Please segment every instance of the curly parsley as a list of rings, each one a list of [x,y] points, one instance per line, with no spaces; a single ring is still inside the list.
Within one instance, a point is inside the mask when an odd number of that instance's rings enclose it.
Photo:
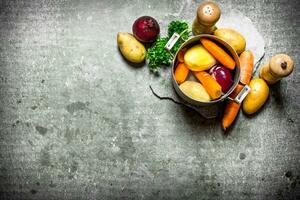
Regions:
[[[158,38],[155,43],[153,47],[149,48],[147,52],[147,58],[149,62],[148,66],[151,71],[156,72],[162,67],[160,66],[167,66],[171,64],[172,58],[171,54],[164,48],[170,38],[173,34],[175,32],[179,34],[181,34],[182,33],[182,37],[184,40],[188,39],[190,32],[189,34],[188,28],[189,28],[187,22],[183,21],[172,21],[168,26],[168,37]],[[174,55],[180,47],[183,42],[183,40],[178,40],[174,46],[171,51]],[[185,30],[187,32],[181,33]]]

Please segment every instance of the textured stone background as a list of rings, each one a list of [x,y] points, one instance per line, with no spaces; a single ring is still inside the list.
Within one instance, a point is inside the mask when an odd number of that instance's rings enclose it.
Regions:
[[[265,199],[300,199],[300,193],[300,114],[299,29],[299,1],[263,0],[252,1],[244,0],[229,1],[225,0],[219,2],[224,13],[234,8],[239,10],[251,19],[266,40],[266,55],[265,60],[276,53],[285,52],[294,58],[297,67],[292,75],[271,88],[271,96],[261,112],[250,118],[240,113],[237,123],[226,137],[220,128],[219,119],[208,121],[202,118],[195,112],[166,101],[161,101],[154,97],[149,89],[149,84],[159,84],[163,87],[168,87],[166,76],[169,69],[162,70],[161,76],[153,76],[146,67],[134,67],[125,62],[118,52],[116,44],[116,35],[118,31],[131,31],[131,26],[136,17],[143,15],[150,15],[158,19],[164,34],[166,25],[170,20],[183,18],[191,22],[197,5],[200,1],[180,0],[170,1],[150,1],[130,0],[122,1],[100,0],[96,1],[36,0],[19,1],[7,0],[0,0],[0,173],[0,199]]]

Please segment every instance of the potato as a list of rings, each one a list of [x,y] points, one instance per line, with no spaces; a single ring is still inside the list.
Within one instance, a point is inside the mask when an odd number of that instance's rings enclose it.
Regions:
[[[200,44],[198,44],[188,49],[184,56],[184,62],[190,70],[195,71],[202,71],[210,69],[213,66],[217,63],[216,59]]]
[[[209,95],[205,89],[200,83],[192,81],[186,81],[179,86],[179,87],[182,92],[187,96],[197,101],[205,102],[209,102],[211,99]]]
[[[260,78],[256,78],[256,79],[251,80],[249,85],[251,89],[250,93],[247,95],[243,102],[243,111],[247,114],[252,114],[256,112],[261,108],[268,98],[269,94],[269,88],[265,81],[264,80]]]
[[[130,33],[119,32],[117,36],[117,42],[121,52],[124,57],[129,61],[135,63],[140,63],[144,61],[145,59],[146,54],[146,50],[144,46],[140,42],[135,39],[133,35],[129,34]]]
[[[246,40],[245,39],[241,34],[236,31],[232,29],[226,28],[219,28],[221,29],[217,29],[214,33],[214,35],[222,39],[228,43],[235,49],[238,54],[243,53],[241,52],[245,51],[246,44]]]

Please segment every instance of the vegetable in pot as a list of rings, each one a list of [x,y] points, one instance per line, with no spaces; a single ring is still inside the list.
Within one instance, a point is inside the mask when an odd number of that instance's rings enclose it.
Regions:
[[[179,63],[176,68],[174,74],[176,82],[179,84],[183,83],[186,79],[189,73],[189,69],[186,67],[184,63]]]
[[[210,69],[213,66],[217,63],[215,58],[200,44],[196,44],[198,45],[195,45],[189,49],[187,51],[184,56],[184,61],[188,68],[193,71],[202,71]]]
[[[187,96],[197,101],[204,102],[208,102],[210,101],[210,97],[206,90],[205,89],[200,83],[192,81],[186,81],[179,86],[179,87],[182,92]]]
[[[223,65],[229,69],[232,70],[234,69],[236,64],[232,57],[228,54],[219,46],[214,42],[206,38],[200,38],[200,40],[202,44],[206,49],[209,52],[215,57],[217,61],[218,61]]]
[[[222,88],[222,91],[225,95],[231,87],[233,83],[232,75],[230,71],[231,70],[229,70],[223,66],[219,65],[215,65],[214,67],[210,69],[210,73],[213,78],[220,84]]]
[[[184,56],[187,50],[187,48],[184,48],[180,50],[178,54],[177,59],[179,62],[184,62]]]
[[[222,94],[222,89],[221,87],[215,79],[210,75],[206,72],[205,71],[202,71],[198,72],[194,72],[195,77],[200,81],[210,96],[212,100],[218,99]]]

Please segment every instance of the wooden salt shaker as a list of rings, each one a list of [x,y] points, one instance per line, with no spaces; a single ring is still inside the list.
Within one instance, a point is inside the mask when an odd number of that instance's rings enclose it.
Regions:
[[[270,61],[261,67],[259,74],[259,76],[265,80],[268,84],[273,84],[292,73],[294,67],[294,63],[292,59],[288,55],[284,54],[278,54],[274,56],[273,56]]]
[[[194,21],[193,20],[192,31],[194,35],[204,34],[211,34],[217,29],[215,25],[218,20],[219,20],[221,13],[221,11],[219,7],[215,2],[209,1],[205,1],[201,3],[200,3],[197,9],[197,15]]]

